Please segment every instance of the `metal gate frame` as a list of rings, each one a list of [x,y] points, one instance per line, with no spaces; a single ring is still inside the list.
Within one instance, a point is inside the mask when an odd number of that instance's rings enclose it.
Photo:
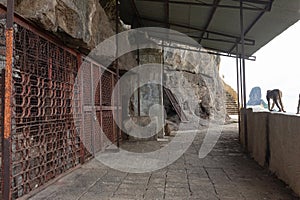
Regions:
[[[115,101],[112,95],[112,91],[116,83],[116,73],[108,69],[94,61],[90,58],[86,57],[82,57],[81,64],[82,69],[81,70],[80,80],[82,91],[83,91],[81,95],[82,101],[82,108],[83,130],[84,134],[82,137],[90,157],[103,150],[107,146],[111,143],[117,142],[117,126],[112,117],[112,113],[118,107],[114,106]],[[96,123],[100,124],[101,129],[99,131],[96,127]]]
[[[116,124],[111,117],[115,107],[103,103],[108,91],[104,91],[106,81],[101,79],[97,90],[96,82],[92,79],[103,71],[110,77],[110,92],[117,81],[116,73],[107,69],[76,51],[65,46],[62,41],[16,14],[13,18],[15,33],[9,37],[0,34],[1,38],[6,38],[6,42],[11,42],[13,56],[12,73],[6,76],[12,78],[11,99],[12,104],[4,103],[5,85],[0,83],[1,109],[0,126],[1,130],[0,155],[1,166],[0,187],[0,199],[14,199],[27,196],[44,187],[52,181],[90,159],[105,147],[104,136],[95,130],[94,125],[99,122],[106,135],[111,135],[112,143],[116,142],[117,128]],[[96,88],[91,91],[91,100],[90,105],[82,106],[84,100],[83,91],[83,84],[74,83],[75,70],[79,70],[83,60],[88,60],[91,64],[90,68],[91,88]],[[84,146],[83,138],[86,134],[85,129],[87,125],[83,122],[84,112],[90,112],[92,130],[90,147]],[[4,105],[12,109],[9,115],[5,115],[11,122],[4,122]],[[9,139],[4,141],[4,125],[10,129],[6,133],[10,133]],[[7,12],[5,7],[0,4],[0,16],[6,16]],[[79,98],[72,98],[72,93],[80,93]],[[75,101],[75,106],[70,105],[71,100]],[[2,72],[0,81],[5,81]],[[49,110],[51,114],[45,115]],[[33,157],[32,151],[37,155]],[[4,54],[1,47],[0,53]],[[51,104],[46,105],[46,101]],[[40,46],[43,42],[44,46]]]

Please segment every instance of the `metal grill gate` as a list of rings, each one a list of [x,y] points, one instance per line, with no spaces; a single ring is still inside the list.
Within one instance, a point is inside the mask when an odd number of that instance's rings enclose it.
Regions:
[[[86,149],[89,153],[88,155],[92,156],[98,152],[111,143],[115,143],[117,139],[116,135],[117,127],[113,118],[113,111],[117,108],[113,105],[114,100],[112,96],[113,88],[116,82],[116,74],[110,70],[109,70],[87,58],[83,58],[81,66],[82,68],[81,72],[82,72],[80,80],[82,89],[83,111],[83,130],[84,134],[82,139],[83,139]],[[101,128],[100,130],[98,126],[95,126],[99,124]],[[104,133],[107,137],[102,137]]]
[[[112,116],[113,108],[111,104],[112,97],[111,93],[116,81],[116,74],[108,70],[104,71],[102,66],[88,59],[71,49],[67,48],[56,38],[46,33],[19,16],[15,15],[14,44],[13,89],[12,105],[13,109],[12,116],[12,130],[10,143],[11,149],[6,149],[11,157],[7,159],[2,158],[3,118],[4,70],[0,70],[0,116],[1,146],[0,158],[1,166],[0,170],[1,174],[0,199],[2,199],[3,185],[10,189],[13,200],[27,194],[58,176],[77,166],[93,156],[106,145],[100,130],[95,129],[95,123],[99,123],[105,133],[112,142],[116,142],[116,126]],[[6,20],[1,18],[0,25],[0,69],[5,67],[5,38],[4,31]],[[76,76],[81,66],[84,72],[77,83]],[[11,175],[9,181],[3,181],[2,173],[7,173]],[[0,14],[4,15],[6,10],[0,5]],[[10,171],[3,171],[3,166],[10,166]],[[97,81],[103,71],[103,77]]]

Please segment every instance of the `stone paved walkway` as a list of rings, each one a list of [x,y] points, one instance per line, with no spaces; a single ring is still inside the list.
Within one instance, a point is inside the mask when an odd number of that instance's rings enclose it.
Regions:
[[[198,134],[193,144],[183,156],[171,165],[165,168],[151,173],[135,174],[131,174],[118,171],[106,167],[96,160],[91,161],[61,179],[48,187],[31,198],[33,200],[87,200],[110,199],[114,200],[141,199],[168,199],[177,200],[188,199],[211,200],[291,200],[299,199],[280,181],[268,173],[268,171],[262,168],[242,152],[238,141],[237,124],[225,125],[220,139],[211,153],[204,159],[198,159],[198,151],[203,138],[203,134]],[[129,142],[123,145],[127,148],[137,149],[142,146],[147,149],[161,144],[157,142]]]

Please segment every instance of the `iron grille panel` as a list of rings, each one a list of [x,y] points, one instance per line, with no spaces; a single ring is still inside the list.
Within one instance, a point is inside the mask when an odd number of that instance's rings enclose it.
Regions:
[[[108,110],[106,111],[102,111],[102,129],[107,138],[108,138],[113,144],[115,140],[114,129],[114,123],[112,111]]]
[[[107,105],[105,106],[111,105],[111,101],[113,86],[112,74],[110,72],[106,71],[102,74],[101,79],[102,86],[101,84],[102,101],[102,105]]]
[[[94,123],[99,123],[105,133],[112,142],[116,141],[115,130],[116,126],[112,114],[113,108],[111,104],[113,86],[116,81],[112,71],[105,71],[99,82],[97,80],[103,67],[94,62],[85,60],[82,55],[60,45],[60,41],[40,30],[20,17],[15,16],[17,22],[14,27],[14,50],[13,83],[13,109],[11,143],[11,163],[5,163],[11,165],[11,188],[13,199],[21,197],[76,166],[93,156],[90,152],[99,152],[104,147],[101,130],[94,130]],[[0,72],[5,65],[5,20],[0,20]],[[4,94],[3,74],[0,73],[0,138],[2,142],[2,111],[2,98]],[[83,60],[83,73],[79,75],[79,79],[75,79],[80,65]],[[83,144],[83,140],[88,140],[89,144]],[[2,163],[2,152],[0,151],[0,161]],[[4,172],[1,164],[0,173]],[[0,180],[2,183],[4,177],[0,176]],[[1,150],[3,144],[0,142]],[[2,187],[0,183],[0,194]]]
[[[12,141],[12,190],[14,199],[20,197],[79,164],[80,152],[80,131],[75,125],[80,119],[74,119],[73,114],[73,109],[71,104],[74,90],[73,87],[78,68],[77,57],[73,54],[53,43],[41,37],[37,34],[17,24],[17,30],[15,33],[14,69],[15,68],[13,77],[14,89],[14,111]],[[75,109],[79,110],[75,105]]]
[[[95,114],[94,112],[95,117],[94,119],[94,123],[99,123],[99,126],[93,126],[96,127],[100,127],[101,125],[100,120],[99,122],[100,106],[101,101],[100,100],[100,89],[99,85],[100,73],[101,67],[98,65],[94,63],[92,65],[93,83],[92,83],[95,90],[93,95],[95,108]],[[94,130],[94,149],[95,153],[99,152],[100,151],[102,146],[101,143],[101,130],[96,128]]]

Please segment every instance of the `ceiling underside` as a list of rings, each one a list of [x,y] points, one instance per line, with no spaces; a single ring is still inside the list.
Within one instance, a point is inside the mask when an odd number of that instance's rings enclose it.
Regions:
[[[138,27],[162,27],[171,29],[185,34],[197,41],[204,48],[228,54],[229,55],[241,54],[241,48],[235,48],[241,43],[240,8],[240,4],[239,0],[120,0],[120,16],[124,23],[131,25],[133,28]],[[245,40],[245,56],[249,57],[266,44],[300,19],[300,0],[243,0],[243,21]]]

